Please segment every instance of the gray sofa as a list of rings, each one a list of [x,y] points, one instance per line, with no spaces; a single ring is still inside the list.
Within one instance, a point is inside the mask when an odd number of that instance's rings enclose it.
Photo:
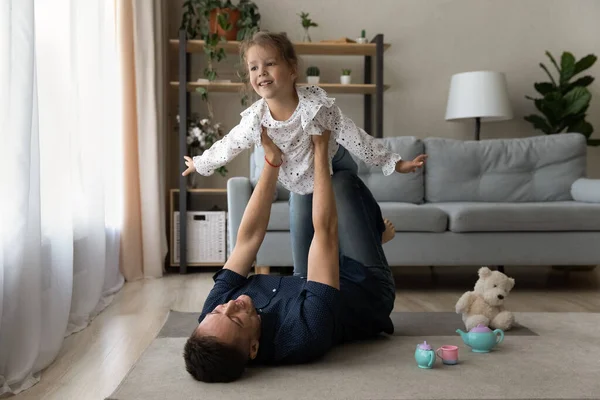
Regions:
[[[405,159],[411,159],[422,153],[428,154],[427,166],[415,174],[395,174],[385,177],[379,168],[370,167],[355,158],[359,166],[359,175],[370,189],[380,205],[384,216],[393,221],[397,232],[394,238],[383,246],[390,266],[509,265],[600,265],[600,180],[586,178],[586,143],[583,135],[570,133],[526,138],[467,141],[433,137],[422,139],[411,137],[394,137],[379,139]],[[293,266],[290,246],[288,192],[278,185],[266,237],[257,257],[256,266]],[[251,155],[250,178],[235,177],[228,180],[228,241],[233,246],[242,215],[264,163],[260,148]]]

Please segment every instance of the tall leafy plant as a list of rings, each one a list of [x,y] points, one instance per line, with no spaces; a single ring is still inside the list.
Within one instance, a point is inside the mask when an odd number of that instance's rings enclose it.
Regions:
[[[550,82],[538,82],[534,84],[534,88],[542,97],[535,98],[528,96],[524,96],[534,102],[536,108],[542,115],[533,114],[524,117],[525,120],[533,124],[533,127],[547,134],[554,134],[566,132],[575,132],[583,134],[586,138],[589,146],[600,146],[600,139],[589,139],[593,132],[593,127],[586,119],[591,98],[591,94],[587,87],[594,81],[594,77],[587,75],[581,77],[573,81],[575,77],[592,66],[598,58],[592,54],[588,55],[577,61],[571,52],[563,52],[559,64],[550,52],[546,51],[547,56],[557,71],[556,79],[544,64],[540,62],[540,67],[545,71],[549,78]]]
[[[186,32],[188,39],[199,39],[204,41],[204,51],[206,58],[206,66],[204,70],[204,77],[210,82],[216,81],[218,74],[214,65],[227,58],[224,48],[218,45],[227,41],[225,37],[216,32],[210,30],[210,18],[213,11],[219,9],[239,10],[240,17],[236,24],[238,40],[243,40],[250,37],[259,30],[260,16],[257,5],[252,0],[240,0],[236,6],[229,0],[186,0],[183,4],[183,11],[180,29]],[[218,25],[222,31],[229,32],[233,27],[233,23],[229,19],[229,14],[219,12],[216,16]],[[213,110],[212,105],[208,98],[208,90],[204,86],[196,89],[203,100],[207,103],[209,118],[213,119]],[[242,104],[246,103],[246,95],[242,99]]]
[[[258,7],[255,3],[249,0],[240,0],[236,8],[240,11],[240,17],[237,23],[238,30],[237,35],[237,41],[243,41],[252,37],[254,33],[259,32],[261,15],[260,15]]]
[[[186,0],[183,4],[183,11],[180,29],[186,31],[188,40],[193,39],[199,39],[204,41],[204,51],[206,58],[206,66],[204,69],[204,76],[210,83],[217,79],[217,72],[214,65],[227,57],[224,48],[217,46],[222,41],[226,39],[215,32],[211,32],[209,27],[210,19],[210,13],[215,9],[224,8],[231,4],[229,0],[225,2],[218,0]],[[200,93],[203,100],[207,103],[208,111],[208,117],[212,120],[214,116],[212,105],[208,98],[208,90],[204,87],[200,87],[195,90]],[[217,22],[221,29],[227,31],[231,29],[231,24],[228,20],[228,14],[219,14],[217,17]]]

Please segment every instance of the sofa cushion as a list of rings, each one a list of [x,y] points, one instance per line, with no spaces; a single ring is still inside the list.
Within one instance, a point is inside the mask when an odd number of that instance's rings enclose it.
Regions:
[[[428,155],[425,171],[425,197],[427,202],[471,201],[476,202],[531,202],[572,200],[571,193],[571,184],[584,175],[586,167],[586,141],[583,135],[574,133],[511,139],[498,139],[478,141],[467,141],[439,138],[424,138],[425,149]]]
[[[388,219],[394,224],[396,232],[443,232],[447,230],[448,222],[447,214],[442,210],[430,205],[418,205],[410,203],[392,202],[379,202],[383,217]]]
[[[574,182],[571,188],[571,194],[574,200],[583,202],[600,203],[600,179],[581,178]]]
[[[455,232],[488,232],[511,231],[595,231],[600,230],[600,204],[594,204],[569,201],[564,202],[510,203],[476,203],[468,202],[446,203],[435,203],[434,205],[448,214],[449,218],[449,230]]]
[[[408,174],[394,173],[388,176],[384,176],[381,167],[370,166],[351,153],[353,158],[358,166],[358,175],[365,183],[370,190],[377,201],[386,202],[401,202],[419,204],[424,202],[423,169],[419,169],[417,172]],[[376,141],[381,141],[387,148],[401,156],[405,160],[411,160],[424,152],[424,144],[419,138],[399,136],[400,137],[377,138]]]
[[[447,214],[442,210],[432,205],[417,205],[409,203],[389,202],[383,202],[378,204],[380,205],[383,216],[388,219],[395,225],[396,231],[431,232],[443,232],[447,230],[448,222]],[[275,201],[272,205],[271,214],[267,229],[269,231],[290,231],[289,210],[289,201]]]

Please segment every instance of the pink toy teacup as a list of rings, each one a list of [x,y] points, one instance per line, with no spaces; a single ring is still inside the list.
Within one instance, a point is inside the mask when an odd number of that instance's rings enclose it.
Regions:
[[[450,365],[454,365],[458,363],[458,347],[451,345],[444,345],[436,350],[436,355],[442,359],[443,364]]]

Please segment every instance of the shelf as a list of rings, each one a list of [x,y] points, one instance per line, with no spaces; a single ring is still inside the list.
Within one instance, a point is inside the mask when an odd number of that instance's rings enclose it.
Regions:
[[[223,267],[224,265],[224,263],[189,263],[189,262],[185,264],[189,267]],[[178,267],[181,265],[178,263],[171,263],[170,266],[173,267]]]
[[[223,188],[186,188],[186,195],[187,199],[186,212],[193,211],[211,211],[214,206],[219,207],[219,211],[227,211],[227,189]],[[168,262],[171,267],[180,267],[180,262],[175,262],[174,255],[175,236],[174,225],[174,212],[179,211],[179,201],[180,189],[170,188],[169,205],[169,219],[170,231],[169,258]],[[223,267],[225,262],[186,262],[186,266],[191,267]],[[228,251],[226,246],[225,251]]]
[[[332,43],[316,42],[312,43],[304,42],[295,42],[294,46],[298,55],[340,55],[363,56],[376,56],[376,43],[361,44],[353,43]],[[204,41],[200,40],[191,40],[187,42],[186,51],[190,53],[204,52]],[[240,41],[229,41],[223,43],[218,46],[224,48],[227,53],[239,53]],[[170,43],[174,49],[179,47],[179,40],[171,38]],[[390,47],[390,44],[384,44],[384,51]]]
[[[352,94],[376,94],[376,84],[343,84],[321,83],[315,86],[321,87],[329,93]],[[236,92],[241,92],[243,88],[243,83],[207,83],[187,82],[187,92],[194,92],[197,88],[204,87],[209,89],[209,91],[220,92],[227,92],[231,93]],[[173,81],[169,83],[173,87],[179,87],[179,82]],[[309,83],[298,83],[299,86],[307,86]],[[384,91],[389,89],[390,85],[384,85]]]
[[[227,189],[223,188],[224,189],[214,188],[188,188],[187,191],[189,193],[197,193],[218,194],[225,194],[227,193]],[[171,189],[169,190],[173,193],[179,193],[180,189]]]

